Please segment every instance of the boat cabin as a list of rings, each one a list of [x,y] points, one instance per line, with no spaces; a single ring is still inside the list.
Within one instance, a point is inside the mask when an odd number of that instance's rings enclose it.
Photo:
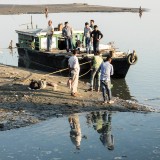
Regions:
[[[30,48],[34,50],[37,50],[42,51],[47,49],[47,39],[46,32],[47,34],[47,29],[40,29],[36,28],[38,29],[30,29],[16,30],[16,31],[18,35],[18,47],[25,48],[29,49]],[[62,36],[62,31],[55,28],[55,30],[52,39],[52,44],[51,48],[52,50],[56,49],[63,50],[65,49],[65,40]],[[74,47],[76,43],[79,39],[82,43],[83,34],[83,31],[75,30],[73,32],[73,43]]]

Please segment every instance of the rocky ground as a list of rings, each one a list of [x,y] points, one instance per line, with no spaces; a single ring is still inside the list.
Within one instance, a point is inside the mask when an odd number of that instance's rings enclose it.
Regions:
[[[68,115],[74,113],[102,110],[117,111],[122,111],[147,112],[154,111],[153,109],[143,105],[134,102],[130,102],[114,97],[115,103],[111,105],[109,104],[102,104],[102,97],[101,93],[87,91],[88,87],[88,83],[79,80],[79,97],[72,97],[70,94],[70,90],[66,85],[68,78],[55,75],[49,75],[45,73],[34,70],[29,70],[21,68],[0,65],[0,131],[5,130],[22,127],[40,122],[41,121],[46,120],[52,117],[64,115]],[[30,90],[28,87],[31,79],[39,80],[40,79],[46,79],[47,82],[55,85],[53,86],[47,86],[46,88],[38,90]]]
[[[16,14],[35,14],[52,13],[69,12],[135,12],[137,13],[147,11],[147,9],[141,8],[141,11],[140,8],[135,8],[117,7],[104,6],[94,5],[89,5],[85,3],[74,3],[72,4],[50,4],[42,5],[44,4],[30,5],[17,5],[11,4],[13,5],[7,5],[1,4],[0,7],[0,13],[1,15]]]

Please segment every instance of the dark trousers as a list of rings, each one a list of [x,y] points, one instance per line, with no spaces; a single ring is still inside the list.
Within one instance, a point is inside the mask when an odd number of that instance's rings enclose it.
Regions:
[[[110,101],[112,97],[111,92],[111,84],[110,80],[109,82],[102,80],[101,79],[102,92],[104,101],[108,100],[107,99],[106,95],[107,93],[108,99]]]
[[[99,41],[95,41],[94,39],[93,44],[93,49],[94,53],[98,53],[96,52],[99,51]]]

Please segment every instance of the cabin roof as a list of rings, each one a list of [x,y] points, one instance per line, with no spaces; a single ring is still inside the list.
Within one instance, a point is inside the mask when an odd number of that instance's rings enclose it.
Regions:
[[[47,29],[37,28],[39,29],[26,29],[16,30],[15,29],[16,33],[26,35],[37,37],[42,35],[46,35],[47,31]],[[54,35],[58,35],[62,33],[62,31],[54,31]],[[81,30],[74,30],[73,33],[83,33],[83,31]]]
[[[43,33],[43,29],[22,29],[20,30],[16,30],[16,33],[21,34],[32,36],[36,37],[42,34],[40,33]],[[45,31],[45,33],[46,33],[46,32]]]

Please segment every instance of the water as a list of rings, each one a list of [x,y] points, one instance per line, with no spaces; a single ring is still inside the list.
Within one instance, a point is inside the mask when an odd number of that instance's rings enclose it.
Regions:
[[[157,113],[144,114],[136,113],[120,113],[117,112],[108,114],[109,120],[106,115],[102,117],[106,117],[106,121],[103,121],[101,116],[95,118],[91,121],[92,120],[85,118],[91,116],[91,114],[85,113],[78,115],[80,125],[81,135],[79,150],[77,147],[76,149],[74,138],[71,139],[70,134],[71,129],[68,121],[68,117],[54,118],[39,124],[32,126],[9,131],[0,132],[0,160],[8,160],[12,159],[17,160],[26,160],[30,159],[35,160],[75,160],[102,160],[106,159],[110,160],[119,159],[139,160],[143,159],[148,160],[156,160],[160,159],[160,124],[155,122],[159,121],[159,114]],[[108,124],[107,135],[107,139],[106,143],[101,143],[106,141],[101,141],[105,136],[104,132],[101,129],[103,124]],[[113,141],[109,142],[111,135],[112,135],[114,141],[112,150],[109,150],[107,146],[111,146]]]

